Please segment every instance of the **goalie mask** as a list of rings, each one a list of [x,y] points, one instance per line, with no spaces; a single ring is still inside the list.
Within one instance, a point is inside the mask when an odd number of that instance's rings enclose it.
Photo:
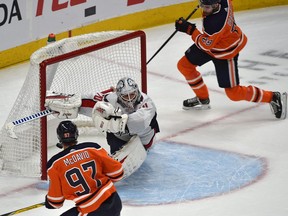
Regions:
[[[118,99],[119,104],[128,110],[133,111],[136,107],[136,105],[140,102],[141,94],[139,90],[138,86],[134,80],[130,78],[126,77],[124,77],[118,81],[116,88],[116,92]]]
[[[76,125],[71,121],[67,120],[68,121],[64,121],[60,122],[60,123],[57,128],[57,136],[60,143],[64,143],[77,142],[78,134],[78,130]]]

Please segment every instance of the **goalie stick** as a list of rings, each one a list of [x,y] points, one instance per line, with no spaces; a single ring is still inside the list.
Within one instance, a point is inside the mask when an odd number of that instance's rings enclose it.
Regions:
[[[7,216],[19,214],[33,209],[41,207],[45,205],[45,202],[41,202],[41,203],[30,205],[32,206],[29,206],[16,210],[3,214],[0,215],[1,216]]]
[[[31,115],[27,116],[11,122],[9,122],[5,124],[5,128],[10,138],[16,139],[18,138],[15,133],[14,131],[14,127],[17,126],[24,124],[28,122],[33,121],[51,114],[53,113],[53,111],[48,109],[46,110],[40,111]],[[114,91],[114,88],[112,87],[108,89],[101,92],[99,93],[104,94]]]
[[[9,123],[5,124],[5,128],[7,131],[7,132],[11,138],[17,139],[17,137],[14,131],[14,127],[19,125],[24,124],[28,122],[33,121],[35,120],[43,117],[53,113],[53,111],[49,110],[44,110],[37,113],[35,113],[29,116],[27,116]]]

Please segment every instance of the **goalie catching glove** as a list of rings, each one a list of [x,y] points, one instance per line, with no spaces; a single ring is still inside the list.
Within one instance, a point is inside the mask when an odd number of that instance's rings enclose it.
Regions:
[[[100,132],[104,133],[108,132],[115,133],[121,132],[124,133],[128,119],[128,115],[127,114],[123,114],[121,115],[110,103],[102,101],[98,101],[95,105],[92,111],[92,118],[95,126]]]
[[[45,103],[45,107],[50,110],[53,111],[53,115],[58,118],[63,119],[72,119],[77,118],[79,109],[80,108],[82,103],[81,96],[82,95],[76,94],[67,94],[54,92],[50,92],[48,91],[46,95]]]

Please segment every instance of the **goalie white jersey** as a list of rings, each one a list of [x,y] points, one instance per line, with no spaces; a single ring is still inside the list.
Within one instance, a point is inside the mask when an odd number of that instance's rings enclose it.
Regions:
[[[132,109],[119,101],[119,95],[115,92],[110,93],[105,95],[101,95],[98,93],[94,95],[82,95],[82,105],[79,112],[91,116],[97,128],[101,128],[110,129],[105,131],[107,142],[110,147],[110,152],[113,158],[121,162],[124,170],[124,179],[126,178],[136,171],[142,164],[145,160],[147,155],[147,151],[154,143],[155,134],[159,132],[159,128],[157,120],[157,112],[156,107],[151,98],[147,95],[139,91],[138,98]],[[125,118],[125,128],[123,131],[122,122],[118,132],[112,132],[110,125],[118,121],[120,116],[121,121]],[[115,119],[110,119],[106,117],[110,115],[118,117]],[[116,126],[111,128],[117,128]]]
[[[141,98],[140,103],[136,105],[135,110],[134,112],[130,113],[125,110],[125,107],[122,107],[117,101],[117,97],[116,93],[112,93],[108,95],[107,95],[104,100],[107,101],[113,105],[116,109],[119,108],[122,112],[123,113],[128,114],[129,117],[127,122],[127,126],[130,134],[133,135],[137,135],[141,138],[140,139],[143,144],[148,144],[153,137],[154,135],[154,128],[159,133],[159,129],[158,124],[156,120],[157,115],[157,111],[155,106],[153,102],[150,97],[143,93],[142,94]]]
[[[157,132],[159,132],[159,126],[157,120],[157,110],[155,105],[150,97],[144,93],[141,92],[141,97],[139,103],[136,104],[134,111],[131,112],[131,109],[126,109],[128,108],[122,106],[118,101],[118,97],[116,93],[112,92],[103,96],[102,98],[99,98],[99,94],[90,94],[82,95],[82,105],[79,112],[82,114],[92,117],[92,109],[97,101],[100,99],[109,103],[114,106],[116,110],[118,110],[123,114],[128,114],[127,129],[127,133],[115,133],[114,135],[118,138],[124,141],[125,143],[129,141],[132,136],[138,135],[140,139],[146,150],[152,146],[154,137]],[[109,142],[109,140],[107,137],[108,144],[113,148]],[[115,152],[113,149],[111,153]]]

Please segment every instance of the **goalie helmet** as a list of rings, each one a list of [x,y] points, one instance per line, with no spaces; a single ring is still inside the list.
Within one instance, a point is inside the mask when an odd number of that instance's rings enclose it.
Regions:
[[[211,5],[216,4],[221,2],[221,0],[199,0],[200,4],[200,6],[203,5]]]
[[[135,109],[137,104],[140,102],[141,94],[137,84],[136,83],[133,79],[128,77],[124,77],[118,81],[116,88],[116,92],[118,99],[119,104],[125,108],[132,109],[134,110]]]
[[[79,134],[78,132],[78,128],[77,127],[72,121],[67,120],[65,121],[60,122],[57,128],[57,136],[60,143],[65,143],[76,142]]]

